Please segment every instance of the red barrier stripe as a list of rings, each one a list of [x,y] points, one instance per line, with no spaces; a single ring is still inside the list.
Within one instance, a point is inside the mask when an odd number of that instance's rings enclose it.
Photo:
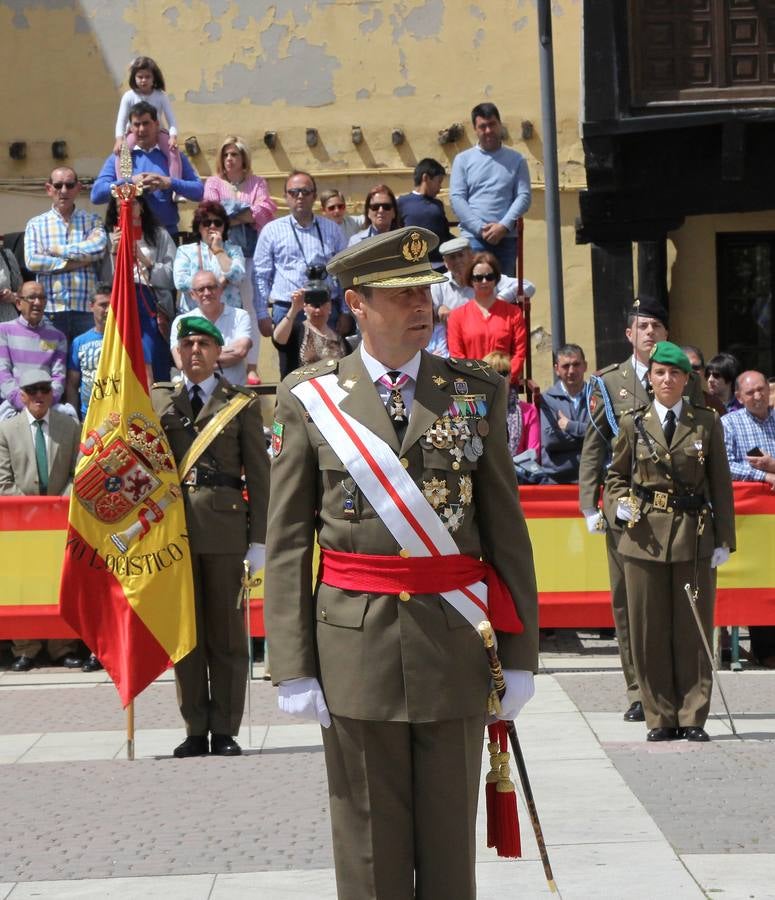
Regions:
[[[0,532],[9,531],[65,530],[67,526],[69,503],[69,498],[53,497],[1,496],[0,501]]]

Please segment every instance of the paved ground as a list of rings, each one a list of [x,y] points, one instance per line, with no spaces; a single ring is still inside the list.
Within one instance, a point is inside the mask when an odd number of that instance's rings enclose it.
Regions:
[[[157,681],[136,702],[136,761],[125,760],[125,716],[104,673],[88,675],[47,668],[18,676],[0,667],[0,788],[5,814],[0,825],[0,899],[100,897],[229,900],[240,898],[329,900],[335,896],[321,738],[317,726],[295,723],[276,711],[272,687],[257,679],[252,686],[252,728],[239,736],[247,753],[239,759],[174,760],[169,753],[182,736],[170,674]],[[517,723],[562,898],[775,898],[775,827],[771,800],[775,786],[775,673],[755,670],[721,674],[733,713],[739,736],[732,735],[717,697],[708,728],[715,740],[707,745],[645,743],[645,726],[622,722],[623,692],[614,643],[591,635],[561,632],[542,642],[542,673],[537,679],[537,694]],[[500,861],[481,845],[478,864],[480,899],[549,897],[526,814],[522,811],[523,860]]]

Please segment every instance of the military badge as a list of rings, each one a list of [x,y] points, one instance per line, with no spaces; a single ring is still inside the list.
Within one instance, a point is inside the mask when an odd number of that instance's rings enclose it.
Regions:
[[[401,246],[401,251],[404,258],[407,262],[415,263],[419,262],[425,258],[428,252],[428,245],[419,232],[413,231],[406,237]]]
[[[588,403],[590,414],[594,414],[598,404],[597,396],[593,395],[589,399]]]
[[[423,493],[425,497],[434,509],[436,509],[446,503],[449,495],[449,490],[445,481],[439,479],[434,477],[429,481],[423,481]]]
[[[466,381],[458,378],[454,382],[454,387],[455,393],[459,395],[463,395],[468,393],[468,385]]]
[[[451,504],[444,509],[440,516],[441,521],[450,533],[457,531],[462,524],[464,519],[465,513],[460,504]]]
[[[697,440],[694,442],[694,446],[698,453],[697,460],[700,465],[704,465],[704,459],[703,444],[701,440]]]
[[[272,427],[272,432],[271,449],[273,457],[278,457],[282,450],[284,434],[284,425],[274,420]]]
[[[458,498],[461,505],[466,506],[470,505],[473,497],[472,480],[470,475],[464,475],[460,477],[459,484]]]

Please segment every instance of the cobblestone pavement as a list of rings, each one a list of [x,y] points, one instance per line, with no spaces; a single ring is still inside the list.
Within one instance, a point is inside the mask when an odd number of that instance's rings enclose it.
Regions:
[[[141,694],[136,703],[137,744],[155,748],[129,763],[120,749],[126,719],[113,686],[101,676],[44,669],[18,677],[0,668],[0,785],[5,813],[0,824],[0,899],[99,897],[224,900],[251,896],[271,900],[326,900],[335,896],[322,745],[316,726],[296,722],[276,711],[274,689],[265,681],[252,682],[253,750],[242,730],[243,758],[175,760],[169,754],[184,735],[169,674]],[[713,701],[710,744],[646,744],[644,725],[623,723],[624,693],[614,642],[589,633],[561,632],[543,641],[537,695],[517,722],[563,898],[722,898],[775,898],[775,823],[771,800],[775,786],[775,672],[749,670],[721,675],[740,736],[732,737],[717,696]],[[497,861],[483,848],[479,860],[480,900],[512,895],[528,899],[548,896],[527,816],[522,812],[523,862]]]

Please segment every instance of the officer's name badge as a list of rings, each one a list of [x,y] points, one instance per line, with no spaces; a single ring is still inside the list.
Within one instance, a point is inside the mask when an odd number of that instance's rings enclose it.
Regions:
[[[271,444],[272,454],[274,457],[278,457],[282,451],[284,432],[284,424],[280,423],[275,420],[272,426],[272,439]]]

